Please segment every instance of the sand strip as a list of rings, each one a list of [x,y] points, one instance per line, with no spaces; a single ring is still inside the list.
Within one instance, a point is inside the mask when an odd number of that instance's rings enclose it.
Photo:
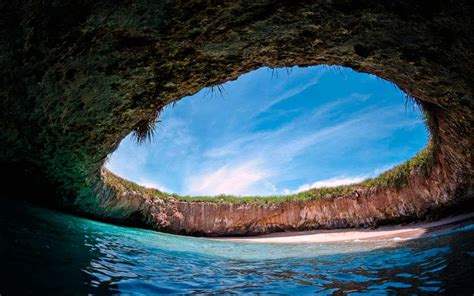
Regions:
[[[323,230],[292,232],[283,232],[267,234],[258,236],[240,237],[226,237],[212,238],[210,239],[233,242],[273,243],[318,243],[331,242],[354,241],[367,241],[397,239],[403,240],[414,239],[427,234],[456,227],[460,225],[474,222],[474,213],[470,213],[453,217],[447,218],[433,222],[419,223],[406,225],[390,226],[385,226],[374,229],[345,229]]]

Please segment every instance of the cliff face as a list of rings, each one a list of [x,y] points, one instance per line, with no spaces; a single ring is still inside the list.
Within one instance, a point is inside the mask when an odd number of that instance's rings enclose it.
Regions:
[[[472,194],[472,186],[459,191],[459,184],[463,177],[463,172],[449,167],[444,163],[437,162],[433,167],[415,166],[408,171],[408,176],[398,176],[407,182],[396,186],[392,183],[384,185],[374,185],[360,184],[349,192],[331,196],[301,200],[246,202],[231,202],[223,200],[214,202],[198,201],[185,201],[174,198],[156,196],[153,191],[136,185],[130,186],[128,182],[103,170],[103,183],[98,195],[103,197],[98,216],[117,220],[124,223],[132,222],[162,231],[185,234],[210,236],[253,235],[279,231],[293,231],[355,227],[374,227],[385,224],[409,222],[417,220],[434,219],[458,212],[473,210]],[[134,222],[130,217],[139,218]]]
[[[5,175],[3,187],[16,195],[33,196],[75,211],[118,221],[138,221],[144,225],[159,225],[163,229],[175,232],[202,233],[252,233],[284,229],[367,225],[398,220],[403,218],[418,219],[433,212],[472,198],[473,111],[474,43],[473,5],[471,1],[349,1],[343,0],[306,2],[280,1],[225,1],[214,5],[200,1],[83,1],[54,2],[34,1],[12,1],[1,3],[0,8],[0,168]],[[280,205],[188,203],[156,199],[148,206],[143,198],[124,197],[101,179],[100,169],[107,156],[130,131],[141,131],[165,105],[208,86],[219,84],[262,66],[276,67],[303,65],[335,64],[374,74],[393,82],[419,101],[427,114],[435,148],[432,169],[428,175],[410,174],[407,184],[402,189],[388,188],[373,193],[365,192],[359,197],[344,196],[328,201],[294,202]],[[19,179],[24,180],[25,186],[12,188],[11,184]]]

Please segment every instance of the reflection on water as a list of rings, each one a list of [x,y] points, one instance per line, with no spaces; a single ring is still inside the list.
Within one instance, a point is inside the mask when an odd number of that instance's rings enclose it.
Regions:
[[[472,295],[474,289],[474,225],[464,226],[440,235],[402,243],[390,241],[372,243],[362,242],[327,244],[304,244],[298,245],[235,243],[214,241],[163,234],[152,231],[114,226],[43,209],[35,208],[23,204],[3,201],[0,205],[0,264],[2,268],[0,279],[0,294],[25,293],[83,294],[132,293],[151,294],[198,292],[196,293],[296,293],[300,294],[313,293],[328,294],[346,292],[357,294],[403,293],[462,292]]]

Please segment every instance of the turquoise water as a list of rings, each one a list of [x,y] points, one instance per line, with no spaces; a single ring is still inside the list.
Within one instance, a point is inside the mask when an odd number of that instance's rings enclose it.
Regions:
[[[0,213],[0,294],[114,294],[118,293],[131,294],[231,293],[334,294],[348,293],[357,294],[383,294],[387,293],[426,294],[438,292],[472,295],[474,286],[474,224],[457,228],[438,235],[407,242],[393,241],[383,241],[371,243],[351,242],[332,244],[306,244],[294,245],[235,243],[212,241],[200,238],[191,238],[158,233],[153,231],[115,226],[35,207],[22,203],[2,201]]]

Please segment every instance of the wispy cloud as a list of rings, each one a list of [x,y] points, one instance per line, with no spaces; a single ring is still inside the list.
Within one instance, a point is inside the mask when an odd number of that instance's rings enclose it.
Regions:
[[[365,93],[361,93],[355,92],[351,94],[351,97],[358,100],[366,102],[364,101],[366,101],[373,96],[372,95],[372,94]]]
[[[217,195],[222,193],[240,195],[256,194],[263,195],[281,193],[286,189],[287,193],[317,186],[335,186],[372,176],[373,167],[382,167],[387,164],[398,163],[412,153],[399,144],[407,139],[397,140],[391,136],[395,134],[415,130],[421,123],[419,117],[405,111],[402,104],[397,107],[396,99],[401,95],[391,87],[385,87],[378,81],[363,83],[348,76],[344,81],[336,81],[328,86],[328,77],[337,80],[339,74],[319,69],[311,71],[306,68],[297,70],[285,80],[265,80],[265,71],[257,71],[249,74],[249,78],[242,77],[226,86],[226,93],[223,98],[186,98],[174,108],[165,110],[153,144],[136,147],[128,137],[107,166],[116,173],[140,184],[182,194],[201,195]],[[396,152],[386,148],[395,141],[399,145]],[[374,92],[375,87],[379,88],[378,93]],[[328,175],[337,177],[325,179]],[[355,89],[346,89],[350,85]]]
[[[295,96],[301,93],[318,83],[322,75],[327,72],[325,69],[321,69],[310,79],[306,83],[298,85],[292,88],[282,90],[280,94],[276,96],[268,103],[258,110],[257,114],[262,113],[268,110],[273,106],[280,102]]]
[[[294,192],[296,193],[309,190],[310,189],[320,188],[327,187],[336,187],[341,185],[345,185],[358,183],[368,178],[368,176],[353,176],[349,177],[343,176],[337,176],[339,177],[335,177],[328,179],[317,181],[312,183],[304,184],[298,187]]]
[[[251,193],[267,195],[277,192],[283,193],[278,188],[269,189],[274,182],[278,182],[284,176],[283,172],[289,172],[297,163],[293,164],[294,159],[309,150],[318,151],[322,157],[333,157],[334,152],[370,137],[376,137],[385,126],[379,125],[374,129],[372,121],[376,118],[386,118],[388,110],[376,109],[369,112],[363,112],[337,124],[322,127],[314,131],[305,129],[304,132],[297,132],[297,127],[305,123],[306,118],[300,118],[278,129],[266,132],[242,134],[236,139],[218,147],[212,147],[202,153],[206,158],[200,164],[200,170],[205,172],[196,176],[195,170],[188,178],[186,193],[204,195],[217,195],[223,193],[242,195]],[[302,185],[292,193],[314,188],[328,186],[336,186],[344,184],[356,183],[369,177],[365,176],[342,176]],[[277,176],[268,172],[279,172]],[[337,104],[331,105],[333,108],[337,108]]]
[[[249,190],[257,183],[265,179],[270,174],[258,167],[258,165],[254,162],[248,162],[238,166],[223,166],[214,171],[201,175],[190,176],[186,191],[194,195],[208,195],[231,194],[238,195],[249,194]]]
[[[133,143],[132,137],[129,135],[120,145],[117,150],[118,152],[114,153],[110,155],[105,164],[106,168],[117,174],[121,176],[125,176],[129,178],[134,176],[143,172],[143,169],[148,160],[148,157],[150,153],[145,147],[136,147]]]
[[[170,189],[160,184],[153,180],[145,179],[139,179],[136,183],[147,188],[152,188],[157,189],[163,192],[171,193],[174,192]]]
[[[327,114],[335,110],[350,98],[342,98],[322,105],[316,111],[304,116],[298,117],[277,129],[261,132],[250,131],[246,132],[241,132],[238,136],[231,134],[232,139],[216,147],[212,147],[204,152],[204,156],[212,158],[246,157],[255,158],[264,156],[263,158],[269,157],[269,151],[272,156],[277,155],[286,155],[290,158],[296,154],[309,147],[336,135],[343,137],[345,136],[344,130],[359,122],[372,118],[373,113],[362,114],[356,118],[352,117],[337,124],[330,124],[327,126],[320,126],[313,130],[309,128],[310,123],[315,121],[322,122]],[[307,128],[300,128],[303,126],[308,126]]]

